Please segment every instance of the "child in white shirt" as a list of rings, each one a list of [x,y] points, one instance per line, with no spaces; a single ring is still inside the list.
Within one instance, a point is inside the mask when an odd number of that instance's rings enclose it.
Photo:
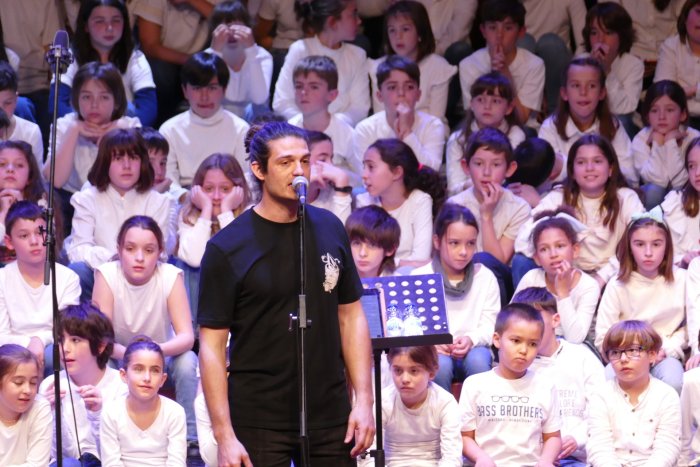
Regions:
[[[434,225],[433,246],[434,252],[432,262],[413,270],[410,274],[441,274],[444,285],[449,331],[453,337],[453,344],[437,345],[439,368],[435,376],[435,383],[449,392],[453,381],[462,381],[471,375],[490,370],[492,362],[490,344],[497,312],[500,308],[500,292],[496,278],[488,268],[473,261],[476,250],[479,227],[473,214],[464,206],[447,203],[440,210]]]
[[[300,13],[308,28],[313,32],[313,36],[292,43],[286,56],[277,81],[272,106],[275,111],[288,119],[301,112],[294,102],[293,79],[293,71],[299,60],[310,55],[325,55],[334,60],[338,69],[338,96],[329,106],[329,113],[336,114],[353,126],[367,115],[370,107],[369,82],[367,75],[366,52],[359,47],[347,42],[355,39],[360,22],[355,1],[335,0],[311,0],[307,2],[298,2]]]
[[[105,408],[101,415],[100,434],[102,449],[102,464],[106,466],[119,465],[126,467],[141,467],[184,466],[186,462],[185,412],[182,407],[175,402],[158,394],[166,379],[164,354],[159,345],[146,337],[141,336],[134,339],[124,351],[122,366],[120,370],[121,377],[128,387],[128,395],[121,397]]]
[[[211,41],[210,48],[205,51],[219,55],[226,62],[230,76],[225,92],[223,107],[241,118],[252,117],[256,107],[268,103],[270,86],[273,69],[273,59],[269,52],[255,43],[255,39],[251,30],[252,22],[246,6],[242,2],[236,1],[225,1],[216,5],[209,19]]]
[[[19,140],[24,141],[31,145],[32,151],[39,166],[43,166],[43,144],[41,132],[37,124],[14,115],[18,99],[18,79],[15,70],[7,63],[0,61],[0,107],[6,115],[9,121],[9,126],[4,129],[0,129],[0,141],[5,140]]]
[[[470,461],[480,465],[497,466],[524,465],[553,466],[559,455],[561,448],[560,429],[561,425],[560,406],[554,381],[529,369],[536,356],[544,331],[544,322],[539,312],[528,304],[510,304],[500,311],[496,320],[493,342],[498,350],[499,362],[495,369],[469,377],[464,382],[459,400],[462,416],[463,453]]]
[[[28,348],[37,358],[47,376],[53,369],[52,351],[53,337],[53,302],[51,285],[44,285],[44,271],[46,256],[46,248],[43,244],[42,229],[47,228],[43,210],[36,204],[29,201],[16,201],[9,210],[6,220],[5,244],[16,252],[17,260],[0,269],[0,344],[13,343]],[[61,264],[56,264],[56,289],[59,308],[78,304],[80,295],[79,279],[77,275]]]
[[[184,65],[182,70],[183,92],[190,105],[190,109],[173,117],[164,123],[159,130],[169,142],[170,150],[167,159],[167,176],[172,180],[171,193],[179,200],[192,183],[194,173],[204,159],[214,153],[232,154],[245,167],[247,154],[244,145],[245,135],[249,127],[245,121],[234,114],[222,108],[225,93],[230,77],[227,65],[221,57],[205,52],[199,52],[190,57]]]
[[[62,452],[65,459],[79,459],[85,461],[100,461],[100,440],[99,436],[101,411],[127,392],[127,387],[121,379],[118,370],[107,366],[114,344],[114,330],[109,319],[95,307],[86,301],[79,305],[71,306],[61,310],[58,333],[61,338],[62,354],[65,369],[61,371],[60,377],[62,425]],[[45,378],[38,391],[54,408],[55,404],[54,375]],[[56,458],[55,439],[52,448],[52,459]],[[77,423],[78,433],[74,431]]]
[[[676,467],[680,452],[681,416],[678,394],[668,385],[650,375],[650,368],[662,346],[662,337],[645,321],[630,320],[617,322],[606,333],[602,346],[603,354],[611,363],[616,376],[592,394],[589,406],[587,454],[590,465],[645,465],[663,467]]]
[[[644,320],[662,337],[662,344],[655,352],[651,370],[652,375],[670,385],[680,394],[684,369],[682,363],[687,345],[686,324],[686,271],[673,265],[673,250],[669,228],[663,220],[661,209],[657,206],[651,212],[635,215],[620,240],[617,257],[621,266],[617,278],[610,281],[604,290],[598,310],[595,332],[595,344],[601,351],[606,333],[615,322],[628,319]]]
[[[469,107],[471,98],[470,89],[474,81],[479,77],[491,71],[498,71],[507,77],[515,89],[515,108],[521,122],[526,122],[540,112],[544,90],[545,72],[544,62],[534,54],[517,46],[517,41],[525,35],[525,9],[520,2],[509,0],[493,0],[482,5],[479,13],[481,20],[481,31],[486,41],[486,46],[463,59],[459,64],[459,76],[465,110]]]
[[[4,466],[45,466],[49,464],[51,447],[52,419],[49,403],[41,399],[36,399],[38,383],[41,376],[40,364],[31,352],[16,344],[0,345],[0,464]]]
[[[398,138],[411,147],[420,163],[438,171],[441,167],[446,136],[445,126],[438,117],[416,110],[416,105],[421,96],[420,83],[421,79],[419,66],[409,59],[398,55],[389,55],[377,68],[377,97],[385,104],[385,110],[374,114],[358,123],[352,135],[352,156],[356,162],[360,160],[369,146],[380,138]]]
[[[636,172],[641,180],[641,189],[644,195],[644,205],[648,210],[660,204],[671,189],[682,189],[688,181],[688,175],[684,162],[684,156],[691,141],[700,135],[698,130],[686,126],[688,119],[688,105],[682,87],[674,81],[662,80],[654,83],[647,89],[641,111],[646,126],[636,134],[632,142],[632,155]]]
[[[314,206],[326,209],[332,212],[344,223],[351,213],[352,195],[352,188],[349,174],[341,168],[336,166],[333,161],[334,147],[333,142],[329,136],[321,132],[307,131],[307,136],[309,148],[311,170],[307,201]]]
[[[530,368],[538,375],[546,375],[554,381],[558,392],[562,421],[562,448],[558,458],[560,464],[573,467],[586,467],[587,422],[588,405],[592,393],[605,383],[603,364],[586,346],[569,342],[564,339],[558,339],[556,333],[561,322],[555,297],[543,287],[527,287],[515,293],[512,303],[526,303],[531,305],[540,313],[545,324],[543,337],[538,350],[538,354]]]
[[[462,465],[462,442],[460,434],[461,419],[458,405],[452,394],[432,382],[438,367],[437,354],[433,346],[393,348],[386,354],[394,384],[382,393],[382,422],[385,439],[386,460],[388,466],[410,465],[417,467],[428,467],[438,465],[442,467],[458,467]]]

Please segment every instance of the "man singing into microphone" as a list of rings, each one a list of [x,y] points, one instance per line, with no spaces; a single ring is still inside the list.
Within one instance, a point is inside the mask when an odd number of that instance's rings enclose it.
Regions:
[[[289,467],[291,459],[300,467],[298,383],[296,349],[297,331],[290,332],[290,313],[298,312],[300,284],[300,231],[295,177],[309,177],[309,151],[304,131],[287,123],[270,122],[257,132],[250,143],[251,169],[261,186],[262,200],[222,230],[209,242],[202,262],[199,299],[200,361],[203,388],[218,448],[219,467],[245,465]],[[370,370],[371,356],[368,326],[359,301],[362,289],[343,226],[331,212],[305,206],[305,237],[307,314],[312,323],[306,334],[306,353],[309,449],[311,465],[355,466],[353,458],[369,447],[374,435]],[[351,411],[346,384],[345,369],[354,390],[355,402]],[[230,351],[230,375],[226,378],[226,344],[229,330],[231,334]]]

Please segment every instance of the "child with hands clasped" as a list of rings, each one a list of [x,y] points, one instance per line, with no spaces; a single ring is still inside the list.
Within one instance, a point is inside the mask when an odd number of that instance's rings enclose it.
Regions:
[[[641,188],[644,194],[645,208],[650,209],[661,203],[669,190],[682,188],[688,180],[688,176],[683,157],[691,140],[700,136],[700,131],[684,126],[688,118],[688,109],[685,95],[680,85],[673,81],[665,80],[656,82],[647,89],[641,112],[647,126],[637,133],[632,142],[632,154],[636,171],[641,179]]]
[[[395,255],[399,266],[421,266],[430,258],[433,213],[442,203],[444,196],[444,189],[437,173],[429,167],[420,166],[413,151],[407,144],[397,139],[379,139],[366,150],[363,162],[363,179],[367,192],[359,194],[356,199],[357,208],[372,204],[381,206],[398,221],[401,228],[401,240]]]
[[[474,374],[490,370],[492,361],[490,346],[493,328],[497,312],[500,308],[500,293],[498,283],[492,272],[482,264],[475,264],[473,260],[476,249],[479,227],[473,214],[464,206],[446,203],[439,212],[434,225],[433,246],[434,253],[432,262],[422,267],[413,270],[411,274],[441,274],[444,286],[449,328],[454,340],[452,344],[437,346],[439,365],[435,378],[436,384],[449,391],[453,381],[461,381]]]
[[[599,61],[591,57],[574,58],[566,69],[560,93],[559,105],[555,112],[544,121],[537,135],[549,142],[565,164],[571,147],[581,136],[588,134],[599,134],[612,143],[622,174],[632,186],[637,186],[638,178],[634,168],[630,152],[630,140],[621,124],[611,113],[607,103],[606,76],[603,67]],[[557,181],[563,181],[566,174],[562,172]]]
[[[124,358],[124,368],[128,368],[125,346],[137,335],[144,334],[157,341],[166,357],[165,364],[174,382],[177,400],[187,414],[187,438],[189,442],[196,442],[196,429],[193,405],[197,388],[197,358],[191,350],[194,340],[194,335],[186,291],[181,270],[170,264],[159,262],[164,246],[163,234],[154,219],[146,216],[133,216],[126,220],[121,227],[117,236],[118,260],[103,264],[95,271],[95,284],[92,299],[111,320],[115,331],[114,359]]]
[[[61,311],[59,322],[62,352],[61,356],[65,368],[61,373],[62,450],[64,459],[79,459],[86,463],[99,462],[100,457],[100,443],[99,432],[101,411],[119,397],[127,394],[127,387],[120,378],[119,371],[107,366],[114,344],[114,331],[110,320],[93,305],[84,302],[79,305],[67,307]],[[54,406],[55,400],[54,375],[45,378],[38,391]],[[55,440],[52,449],[52,459],[56,456]],[[74,416],[79,428],[75,433]]]
[[[142,126],[137,117],[124,117],[127,104],[125,92],[121,77],[116,67],[110,63],[91,62],[82,66],[75,75],[71,92],[71,101],[75,111],[58,119],[56,126],[56,164],[54,184],[65,201],[64,205],[68,205],[70,195],[82,189],[87,179],[88,172],[97,158],[98,144],[105,133],[114,128],[129,128]],[[55,155],[50,154],[44,166],[43,175],[48,181],[50,173],[50,158]]]
[[[230,76],[225,92],[223,107],[233,113],[242,118],[253,113],[253,105],[265,104],[268,99],[273,70],[273,59],[269,52],[256,44],[251,28],[252,22],[246,6],[239,0],[221,2],[216,5],[209,19],[211,40],[210,47],[207,51],[221,56],[229,69]]]
[[[526,139],[514,108],[514,91],[510,82],[505,76],[498,72],[490,72],[478,78],[471,86],[471,98],[470,108],[459,128],[450,137],[447,143],[446,154],[448,192],[453,195],[468,188],[472,185],[471,177],[462,170],[460,162],[466,150],[469,138],[472,134],[485,127],[497,128],[508,136],[511,146],[515,148]]]
[[[136,336],[123,353],[123,363],[120,372],[121,377],[128,387],[128,395],[121,397],[104,409],[101,416],[100,435],[102,450],[102,464],[106,466],[118,465],[126,467],[155,466],[182,466],[186,464],[185,412],[181,406],[158,393],[167,378],[164,353],[160,346],[145,336]]]
[[[570,208],[561,207],[554,211],[541,211],[536,214],[530,229],[531,249],[532,257],[539,268],[528,271],[517,284],[515,294],[525,289],[535,287],[543,287],[550,292],[556,301],[558,320],[557,333],[571,343],[581,343],[587,337],[600,295],[600,287],[595,279],[575,266],[580,250],[578,234],[586,230],[586,226],[577,219]]]
[[[535,465],[539,467],[552,467],[558,458],[562,445],[560,436],[561,418],[557,391],[553,380],[528,369],[537,355],[544,330],[544,321],[539,312],[528,304],[510,304],[498,313],[492,342],[498,350],[499,360],[498,366],[490,371],[471,376],[464,381],[459,401],[462,417],[463,454],[478,467]]]
[[[545,196],[533,211],[533,216],[544,210],[555,210],[562,205],[568,206],[574,210],[577,219],[587,226],[586,230],[579,235],[580,245],[580,254],[575,260],[575,266],[591,275],[599,283],[601,290],[610,278],[614,276],[618,268],[614,259],[616,246],[623,234],[632,214],[645,210],[635,191],[625,187],[614,149],[607,140],[596,134],[586,134],[580,138],[570,148],[566,163],[566,179],[562,189],[555,189]],[[515,248],[518,253],[526,253],[532,250],[529,234],[532,230],[526,226],[518,235]]]
[[[617,252],[620,268],[617,278],[610,281],[605,288],[598,310],[595,331],[595,344],[601,351],[606,334],[613,324],[621,320],[632,319],[644,320],[662,337],[662,345],[655,351],[650,374],[670,385],[680,394],[684,369],[682,363],[687,342],[685,323],[686,315],[686,271],[673,265],[673,250],[669,228],[664,221],[661,209],[657,206],[652,211],[634,215],[618,245]]]
[[[382,419],[385,438],[387,465],[408,465],[419,467],[439,466],[444,467],[457,467],[462,465],[459,407],[452,394],[432,382],[438,368],[437,354],[434,347],[430,346],[394,348],[386,354],[394,384],[382,393]]]
[[[49,466],[52,432],[52,415],[48,401],[36,398],[41,371],[39,362],[30,351],[16,344],[0,345],[0,441],[0,464],[4,466]]]
[[[587,451],[589,464],[595,466],[618,465],[643,465],[665,467],[676,466],[680,454],[681,418],[679,396],[673,389],[650,374],[650,368],[657,359],[662,347],[662,338],[647,322],[635,320],[619,321],[608,330],[602,343],[602,352],[611,363],[616,376],[592,394],[589,406]]]

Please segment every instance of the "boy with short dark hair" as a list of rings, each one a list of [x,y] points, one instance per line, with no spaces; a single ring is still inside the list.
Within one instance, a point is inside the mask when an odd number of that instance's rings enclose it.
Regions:
[[[62,449],[64,457],[85,460],[99,460],[100,456],[99,432],[101,408],[128,392],[126,384],[121,380],[119,371],[107,366],[114,344],[114,331],[110,320],[92,304],[84,302],[79,305],[72,305],[60,311],[59,332],[61,339],[65,369],[61,371],[61,397],[63,434]],[[54,376],[49,376],[41,384],[39,392],[53,405],[55,404],[54,391]],[[69,379],[73,403],[67,398]],[[76,435],[73,419],[74,414],[78,427]],[[56,456],[55,440],[52,452],[52,459]]]
[[[407,58],[397,55],[390,55],[377,67],[377,81],[379,88],[376,92],[378,99],[384,103],[385,109],[359,122],[355,128],[352,139],[352,155],[354,167],[361,167],[364,154],[368,147],[378,139],[391,138],[398,138],[411,147],[419,162],[438,171],[442,163],[446,134],[445,126],[440,119],[432,115],[416,110],[416,105],[421,96],[420,83],[420,70],[417,64]]]
[[[0,140],[19,140],[24,141],[31,145],[33,154],[37,161],[39,167],[43,167],[43,148],[42,135],[39,126],[32,122],[19,117],[14,114],[17,105],[18,95],[18,78],[16,73],[8,63],[0,61],[0,110],[4,111],[9,122],[9,126],[5,128],[0,128]]]
[[[449,198],[448,202],[465,206],[474,213],[479,225],[479,235],[477,239],[477,251],[489,253],[501,263],[508,264],[513,256],[515,240],[520,229],[530,216],[530,207],[527,202],[503,187],[504,180],[513,174],[517,167],[513,157],[513,151],[506,135],[496,129],[486,127],[471,135],[468,141],[467,149],[461,162],[462,168],[473,181],[473,185],[464,191]]]
[[[167,158],[170,148],[168,141],[160,132],[150,127],[141,127],[140,132],[148,151],[150,163],[154,171],[154,178],[153,189],[161,193],[167,192],[172,182],[172,180],[166,176]]]
[[[228,68],[221,57],[207,52],[198,52],[190,57],[182,67],[181,79],[183,92],[190,105],[190,109],[168,120],[161,126],[160,131],[169,143],[170,149],[167,159],[167,176],[172,180],[171,191],[179,198],[184,192],[183,187],[189,187],[195,172],[204,159],[214,153],[223,153],[232,154],[243,167],[247,167],[244,139],[249,126],[245,121],[234,114],[222,108],[224,94],[229,78]]]
[[[355,210],[348,218],[344,224],[349,238],[355,264],[361,278],[393,275],[395,267],[394,256],[399,245],[400,237],[400,228],[398,222],[382,208],[374,205],[370,205]]]
[[[521,121],[526,122],[540,111],[543,96],[545,76],[545,65],[541,59],[527,50],[517,47],[517,41],[525,35],[525,8],[519,0],[488,0],[482,3],[479,13],[481,20],[481,30],[486,42],[486,46],[463,59],[459,64],[459,76],[463,99],[464,109],[468,108],[471,100],[470,89],[473,82],[480,76],[492,71],[498,71],[507,77],[516,90],[515,105]]]
[[[53,368],[52,355],[53,334],[52,328],[53,303],[51,285],[43,285],[46,249],[43,243],[43,231],[46,227],[43,209],[35,203],[28,201],[17,201],[9,208],[5,221],[5,245],[16,252],[16,261],[10,263],[0,270],[0,345],[10,343],[21,345],[31,350],[44,365],[44,375],[50,374]],[[81,291],[77,274],[61,264],[56,264],[56,289],[59,308],[78,304]]]
[[[333,163],[338,166],[356,171],[362,167],[350,167],[350,147],[353,128],[346,121],[335,114],[329,112],[329,106],[338,97],[338,72],[335,62],[330,57],[312,55],[301,59],[294,68],[293,74],[295,101],[300,113],[289,119],[289,123],[307,130],[325,133],[330,137],[333,145]]]
[[[513,298],[513,303],[525,303],[534,307],[541,315],[545,325],[543,337],[538,350],[538,354],[530,368],[538,375],[546,375],[555,382],[560,403],[562,423],[561,433],[562,437],[562,449],[557,460],[563,465],[585,467],[586,461],[587,421],[586,422],[587,409],[591,394],[605,384],[604,369],[602,364],[592,351],[581,344],[572,344],[562,338],[558,339],[555,333],[560,321],[555,297],[544,287],[529,287],[517,293]]]
[[[496,319],[493,343],[498,350],[499,363],[493,370],[468,377],[463,384],[459,405],[462,410],[464,454],[469,460],[480,465],[522,465],[553,466],[558,457],[561,447],[560,429],[561,423],[558,395],[553,381],[528,369],[537,355],[537,350],[544,333],[544,322],[539,312],[528,304],[510,304],[500,311]]]

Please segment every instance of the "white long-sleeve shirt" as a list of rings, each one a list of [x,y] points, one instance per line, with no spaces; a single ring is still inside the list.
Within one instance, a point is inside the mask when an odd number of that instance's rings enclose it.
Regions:
[[[294,68],[301,59],[311,55],[325,55],[334,60],[338,71],[338,97],[328,106],[328,111],[333,114],[338,114],[350,124],[354,125],[367,116],[370,107],[369,82],[367,75],[366,53],[360,47],[347,43],[342,43],[338,49],[331,49],[322,44],[316,35],[310,38],[298,40],[291,45],[280,72],[276,85],[273,101],[273,110],[288,119],[301,112],[295,103],[293,76]]]
[[[159,226],[166,240],[170,234],[171,197],[152,190],[140,194],[134,189],[128,191],[122,196],[110,184],[102,193],[95,187],[90,185],[71,197],[71,203],[75,209],[71,234],[66,240],[66,249],[71,262],[85,261],[93,269],[110,260],[117,252],[117,235],[124,221],[133,215],[145,215],[154,219]]]
[[[41,130],[37,124],[13,115],[10,116],[14,123],[12,129],[12,133],[8,135],[7,140],[21,140],[31,145],[32,151],[39,168],[43,167],[44,161],[44,151]]]
[[[693,217],[689,217],[683,209],[682,192],[673,190],[666,195],[664,200],[661,204],[665,219],[670,231],[673,244],[674,258],[674,263],[678,264],[686,253],[694,251],[700,250],[700,212]]]
[[[413,261],[429,260],[432,247],[432,226],[433,222],[432,211],[432,198],[422,190],[414,189],[401,206],[387,212],[399,222],[401,232],[400,241],[395,256],[397,262],[403,259]],[[357,196],[356,201],[357,208],[372,205],[381,206],[381,200],[365,192]]]
[[[445,127],[440,119],[424,112],[416,111],[413,126],[409,134],[402,139],[412,150],[420,163],[428,166],[436,171],[440,170],[446,138]],[[359,167],[361,171],[363,156],[369,146],[379,139],[386,138],[397,138],[396,132],[388,123],[386,114],[384,110],[359,122],[352,133],[351,151],[353,160],[351,164],[355,171]]]
[[[694,259],[688,267],[686,275],[686,308],[688,340],[692,357],[700,353],[698,337],[700,330],[700,260]]]
[[[581,137],[587,134],[600,134],[599,122],[597,118],[591,127],[584,131],[579,130],[571,118],[567,118],[567,122],[565,128],[566,139],[562,138],[557,131],[554,116],[550,116],[543,123],[538,133],[538,137],[546,140],[551,145],[555,152],[561,155],[564,167],[566,167],[569,151],[575,142]],[[638,186],[638,175],[635,170],[630,147],[631,143],[629,137],[624,129],[622,125],[618,125],[617,130],[611,142],[617,156],[620,170],[627,181],[634,187]],[[556,181],[562,182],[567,175],[566,170],[562,170]]]
[[[190,266],[197,268],[200,266],[206,245],[211,237],[211,231],[212,221],[204,218],[198,217],[193,225],[186,223],[182,217],[183,211],[181,210],[178,219],[178,229],[179,239],[177,257],[181,259]],[[217,219],[221,228],[225,227],[234,220],[234,215],[232,211],[227,211],[219,214]]]
[[[682,425],[681,432],[681,457],[678,465],[685,467],[690,465],[694,466],[700,464],[700,430],[698,430],[698,423],[700,419],[700,368],[694,368],[685,373],[683,379],[683,384],[680,397]]]
[[[682,43],[678,34],[677,34],[666,39],[661,45],[659,52],[659,57],[654,77],[654,81],[667,80],[671,80],[676,82],[684,88],[689,87],[697,89],[700,82],[700,58],[692,52],[688,43],[688,39],[686,39],[686,43]],[[696,92],[694,97],[689,97],[687,101],[689,114],[693,116],[700,116],[700,93]]]
[[[145,431],[138,428],[132,420],[126,408],[126,397],[120,398],[108,406],[103,408],[100,428],[101,450],[101,458],[103,467],[184,467],[186,463],[187,442],[186,437],[186,419],[184,409],[176,402],[163,396],[158,396],[160,400],[160,409],[153,423]]]
[[[242,118],[243,118],[248,104],[263,104],[268,100],[273,68],[273,60],[271,54],[262,47],[255,44],[244,50],[245,60],[240,70],[236,71],[229,67],[229,80],[225,90],[224,100],[222,106],[227,110]],[[206,51],[224,58],[228,52],[225,47],[223,53],[216,51],[210,47]]]
[[[9,427],[0,422],[0,465],[7,467],[44,467],[49,465],[52,431],[52,414],[49,402],[38,397],[28,411],[21,415],[19,421],[14,425]]]
[[[494,331],[496,316],[501,307],[500,300],[500,290],[495,276],[489,269],[480,264],[475,264],[472,283],[469,291],[462,298],[445,295],[445,300],[449,329],[454,338],[465,336],[469,337],[475,346],[479,345],[486,346],[491,345],[492,338]],[[431,262],[410,272],[412,275],[431,274],[435,273]]]
[[[631,404],[628,395],[619,387],[616,378],[607,381],[592,394],[589,406],[588,429],[589,437],[587,445],[588,462],[595,467],[619,467],[623,466],[656,467],[675,467],[680,453],[681,415],[678,394],[671,386],[651,376],[650,383],[646,390],[639,396],[637,404]]]
[[[578,447],[573,454],[576,459],[586,462],[587,425],[588,407],[592,393],[605,383],[604,368],[599,359],[584,345],[570,343],[560,338],[559,347],[551,357],[539,355],[535,359],[529,369],[537,375],[544,374],[554,382],[558,393],[562,419],[561,437],[571,436],[576,440]]]
[[[660,145],[653,141],[648,145],[649,136],[652,131],[651,127],[645,127],[636,134],[632,142],[632,154],[635,170],[643,182],[652,183],[661,187],[666,187],[670,186],[675,189],[683,188],[688,179],[688,173],[685,167],[685,159],[684,155],[687,147],[694,138],[700,136],[700,132],[691,127],[685,128],[686,134],[679,147],[676,139],[671,139]]]
[[[361,159],[359,166],[355,163],[351,153],[352,147],[351,143],[352,139],[353,127],[344,120],[335,114],[331,114],[328,127],[323,130],[323,133],[330,137],[333,145],[333,156],[332,160],[333,164],[340,167],[349,169],[356,174],[361,174],[362,170]],[[300,113],[288,120],[289,123],[304,129],[304,115]]]
[[[612,325],[622,320],[636,319],[645,321],[653,327],[663,339],[662,348],[669,357],[682,359],[684,350],[687,345],[686,327],[684,323],[686,316],[686,270],[674,268],[674,280],[668,284],[661,274],[652,280],[634,271],[625,284],[618,279],[610,280],[603,293],[598,310],[595,333],[595,345],[601,350],[605,335]]]
[[[583,50],[584,42],[582,31],[585,25],[586,7],[584,0],[522,0],[523,5],[526,11],[525,22],[525,28],[536,40],[546,33],[553,33],[560,37],[569,48],[570,46],[570,36],[573,32],[575,44],[575,51]]]
[[[580,271],[581,276],[576,286],[572,288],[568,297],[560,298],[554,294],[557,304],[557,311],[561,319],[560,325],[556,334],[562,336],[569,342],[577,344],[582,342],[587,337],[600,295],[600,288],[596,280],[584,272]],[[545,270],[538,268],[529,271],[523,276],[516,288],[514,295],[527,287],[546,287]]]
[[[426,399],[420,407],[412,409],[405,406],[394,384],[382,392],[382,421],[385,437],[386,463],[387,467],[462,467],[461,413],[454,396],[430,381]]]
[[[478,5],[478,0],[417,0],[426,7],[436,44],[436,54],[443,55],[449,46],[458,41],[468,41],[470,32],[475,18]]]
[[[639,104],[643,84],[644,64],[641,59],[629,53],[624,53],[615,57],[607,74],[605,84],[607,101],[611,112],[617,115],[630,113],[635,111]],[[579,56],[590,56],[590,53],[584,53]]]
[[[23,279],[16,260],[0,269],[0,345],[11,343],[27,347],[33,335],[38,337],[45,346],[53,343],[53,303],[51,286],[42,284],[34,288]],[[58,308],[62,309],[67,306],[79,304],[81,291],[78,275],[61,264],[56,264],[56,287],[58,303]]]

